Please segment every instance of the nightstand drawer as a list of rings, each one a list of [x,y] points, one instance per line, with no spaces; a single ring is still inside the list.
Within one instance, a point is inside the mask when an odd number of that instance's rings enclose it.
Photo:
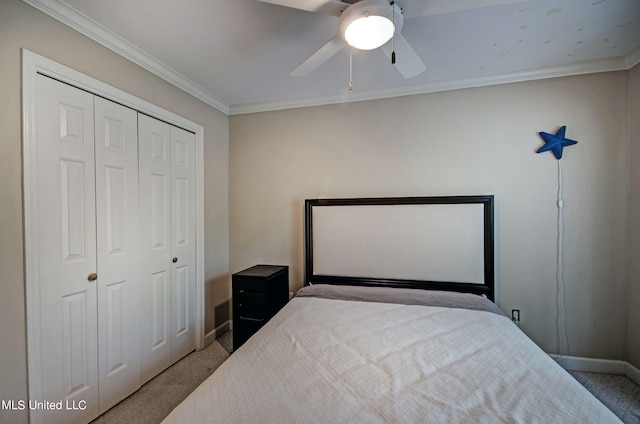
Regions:
[[[263,322],[256,322],[244,320],[239,320],[238,325],[234,325],[233,333],[233,337],[234,349],[235,350],[247,340],[261,328],[265,323]]]
[[[256,292],[263,293],[265,292],[265,280],[261,279],[245,279],[237,278],[233,283],[233,287],[234,291]]]
[[[261,306],[265,304],[265,294],[262,292],[258,292],[242,290],[234,291],[233,296],[239,306],[248,305]]]
[[[239,319],[251,320],[256,321],[260,320],[261,321],[266,321],[266,316],[265,311],[263,307],[249,306],[237,304],[234,308],[234,312]]]
[[[247,327],[256,326],[256,330],[262,326],[266,321],[264,318],[256,318],[246,317],[242,315],[239,315],[238,320],[241,321],[243,326],[249,326]]]

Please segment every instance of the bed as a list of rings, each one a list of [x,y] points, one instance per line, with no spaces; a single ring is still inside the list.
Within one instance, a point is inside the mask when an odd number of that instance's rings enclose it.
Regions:
[[[493,196],[422,197],[347,199],[312,199],[305,201],[305,284],[287,304],[166,418],[164,423],[496,423],[610,423],[621,421],[535,344],[494,304]]]

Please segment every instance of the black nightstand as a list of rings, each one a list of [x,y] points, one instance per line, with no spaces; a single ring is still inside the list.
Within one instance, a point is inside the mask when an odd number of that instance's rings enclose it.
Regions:
[[[288,266],[264,265],[257,265],[232,275],[233,323],[233,351],[237,349],[285,305],[289,297],[289,287]]]

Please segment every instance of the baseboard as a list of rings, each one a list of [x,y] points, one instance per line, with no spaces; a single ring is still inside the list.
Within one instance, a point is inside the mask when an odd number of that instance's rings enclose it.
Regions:
[[[205,335],[205,346],[207,346],[211,343],[216,340],[218,335],[221,335],[232,329],[231,327],[232,321],[228,320]]]
[[[210,331],[209,333],[205,334],[205,341],[204,345],[207,346],[218,338],[216,336],[217,332],[215,328],[214,330]]]
[[[640,385],[640,369],[634,366],[627,362],[626,364],[625,371],[625,375]]]
[[[562,356],[554,354],[548,354],[553,359],[566,370],[614,374],[625,375],[640,385],[640,370],[628,362],[619,360],[606,360],[602,359],[567,356]]]

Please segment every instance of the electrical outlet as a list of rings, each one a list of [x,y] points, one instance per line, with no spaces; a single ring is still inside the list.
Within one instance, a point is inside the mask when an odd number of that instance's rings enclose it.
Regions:
[[[520,310],[516,309],[513,309],[512,312],[512,321],[519,323],[520,321]]]

